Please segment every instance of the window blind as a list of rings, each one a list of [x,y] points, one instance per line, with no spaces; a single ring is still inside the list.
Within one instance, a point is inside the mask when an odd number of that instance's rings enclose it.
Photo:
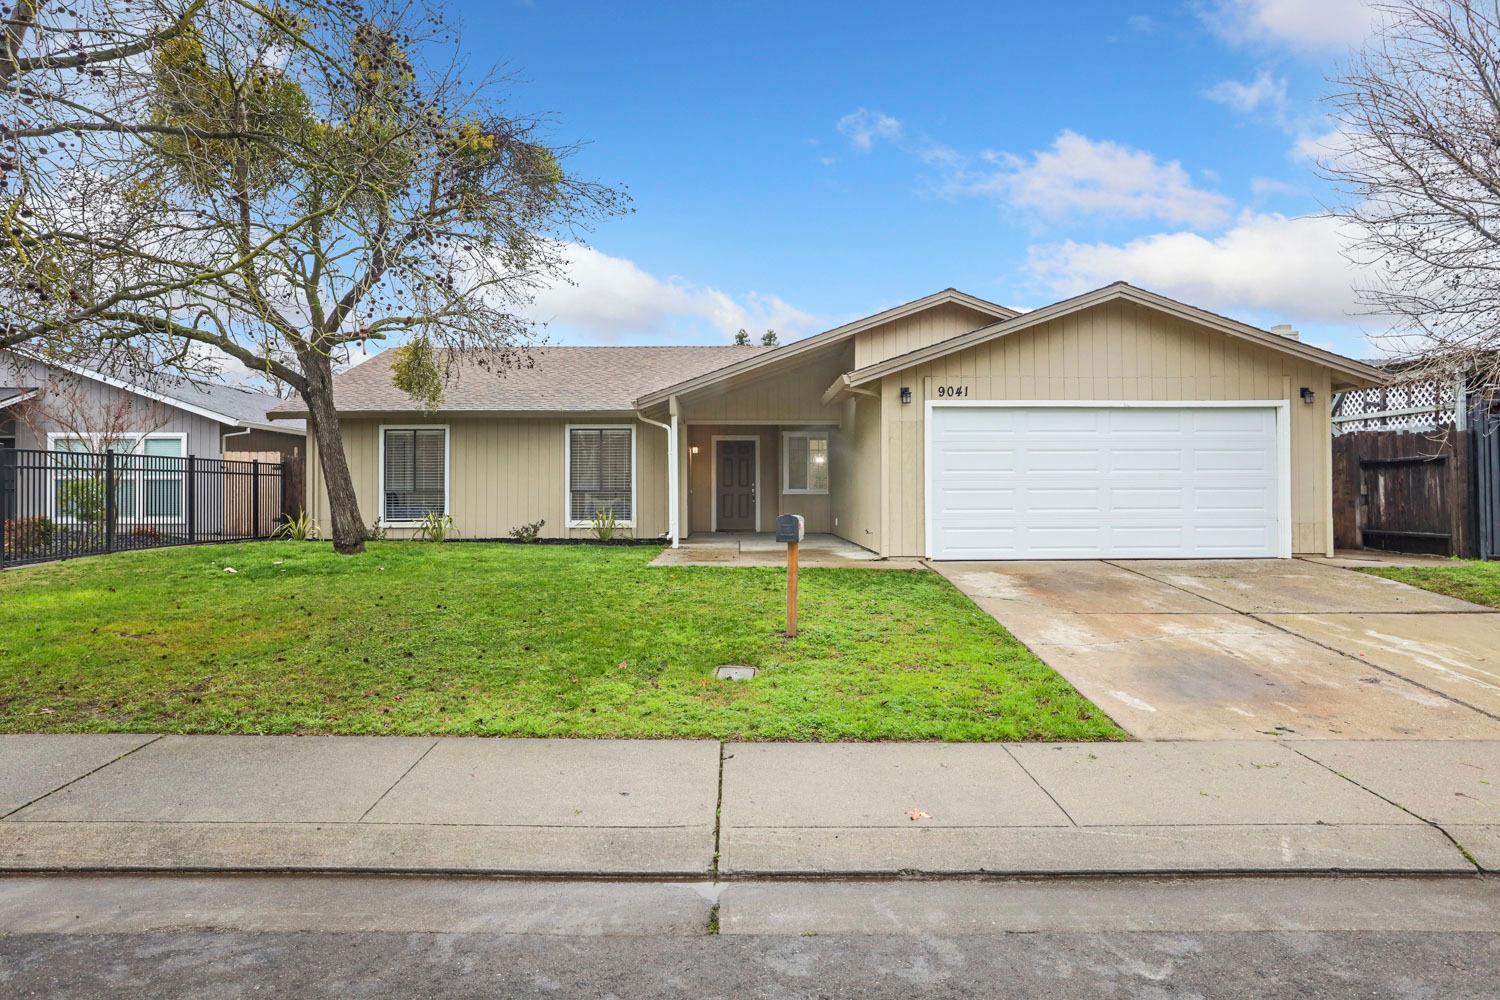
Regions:
[[[618,520],[633,521],[632,496],[632,430],[623,428],[575,428],[570,430],[569,517],[573,522],[592,521],[598,513],[611,511]]]
[[[429,513],[446,513],[445,473],[446,430],[442,428],[418,428],[414,429],[387,429],[384,433],[384,467],[383,471],[384,519],[391,522],[417,521]]]

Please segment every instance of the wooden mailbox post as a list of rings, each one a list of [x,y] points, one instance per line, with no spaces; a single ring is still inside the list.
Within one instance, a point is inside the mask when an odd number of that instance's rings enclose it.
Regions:
[[[804,517],[793,514],[784,514],[776,518],[776,540],[787,544],[788,561],[787,580],[787,622],[785,635],[790,638],[797,637],[797,607],[798,561],[799,545],[804,536]]]

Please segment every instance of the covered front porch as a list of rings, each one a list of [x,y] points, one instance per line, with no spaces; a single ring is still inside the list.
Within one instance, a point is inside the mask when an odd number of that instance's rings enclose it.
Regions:
[[[705,551],[704,561],[723,560],[724,552],[708,553],[705,538],[732,548],[736,558],[757,556],[780,514],[802,515],[807,535],[828,540],[806,548],[816,552],[837,540],[841,550],[859,551],[861,559],[878,558],[879,545],[866,499],[879,477],[876,438],[870,434],[859,462],[848,424],[857,404],[867,411],[865,427],[879,426],[867,418],[878,413],[879,400],[868,394],[856,402],[824,402],[827,388],[853,363],[852,345],[845,342],[791,346],[765,355],[755,352],[742,364],[679,384],[636,402],[639,419],[665,431],[669,477],[667,534],[674,547],[685,545]]]

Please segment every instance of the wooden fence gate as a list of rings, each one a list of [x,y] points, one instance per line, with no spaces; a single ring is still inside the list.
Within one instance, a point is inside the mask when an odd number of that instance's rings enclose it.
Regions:
[[[1354,432],[1340,435],[1333,440],[1335,545],[1341,548],[1375,548],[1474,557],[1479,551],[1472,499],[1474,466],[1470,433],[1452,428],[1427,432],[1396,430]]]

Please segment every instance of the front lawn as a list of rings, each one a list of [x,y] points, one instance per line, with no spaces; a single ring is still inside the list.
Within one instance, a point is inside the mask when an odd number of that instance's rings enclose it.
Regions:
[[[1368,568],[1364,572],[1482,605],[1500,608],[1500,562],[1453,560],[1445,563],[1429,565]]]
[[[326,544],[285,542],[133,552],[0,573],[0,732],[336,733],[833,740],[1076,740],[1125,738],[1106,716],[935,573],[849,569],[803,571],[800,638],[783,639],[784,574],[774,569],[647,567],[656,549],[376,542],[362,558],[338,558]],[[716,680],[714,666],[745,663],[762,669],[749,683]]]

